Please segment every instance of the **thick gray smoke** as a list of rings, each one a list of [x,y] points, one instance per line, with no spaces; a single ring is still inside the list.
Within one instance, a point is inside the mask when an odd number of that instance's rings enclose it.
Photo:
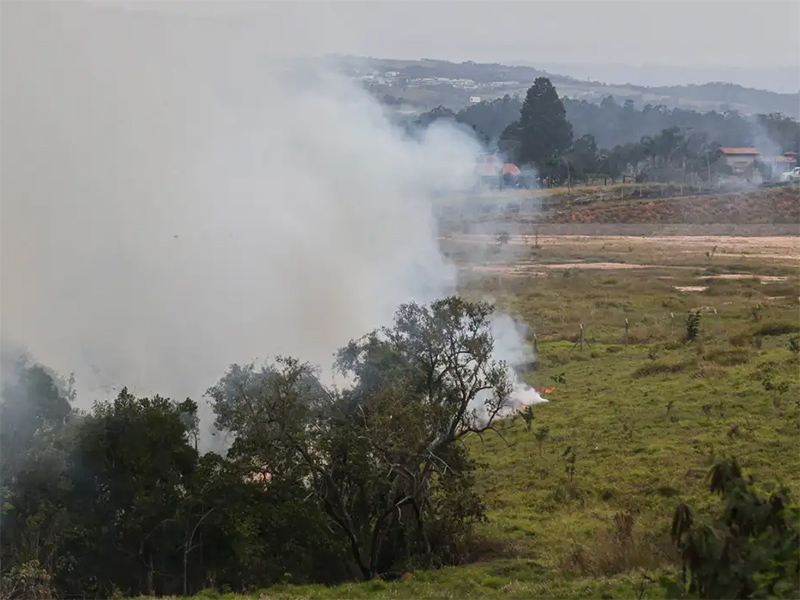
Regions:
[[[261,52],[255,43],[235,43],[236,33],[217,25],[136,15],[73,3],[43,8],[4,7],[2,47],[2,335],[25,346],[36,359],[62,373],[75,372],[79,402],[85,405],[126,385],[135,393],[199,397],[232,363],[287,353],[327,367],[336,348],[388,320],[399,304],[411,300],[427,301],[454,290],[455,271],[439,253],[430,201],[436,191],[468,188],[479,144],[462,132],[443,126],[431,128],[420,142],[406,139],[388,122],[381,107],[361,89],[329,73],[286,74],[280,62],[270,60],[269,37]],[[498,357],[516,361],[520,341],[503,338]]]

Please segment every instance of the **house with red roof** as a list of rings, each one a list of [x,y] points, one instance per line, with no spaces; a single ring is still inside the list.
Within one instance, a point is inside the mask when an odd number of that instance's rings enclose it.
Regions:
[[[496,154],[489,153],[478,156],[475,172],[479,180],[479,185],[491,187],[503,187],[506,185],[514,185],[518,180],[521,174],[521,170],[514,164],[505,162]]]
[[[724,147],[720,149],[722,163],[730,167],[734,174],[740,174],[750,168],[754,167],[755,163],[759,158],[760,154],[756,148],[752,147]]]
[[[780,156],[762,156],[760,152],[755,148],[749,147],[725,147],[720,149],[722,160],[731,168],[733,173],[739,175],[750,169],[754,168],[758,163],[768,166],[773,176],[778,176],[783,173],[791,171],[797,164],[797,154],[792,152],[787,152]]]

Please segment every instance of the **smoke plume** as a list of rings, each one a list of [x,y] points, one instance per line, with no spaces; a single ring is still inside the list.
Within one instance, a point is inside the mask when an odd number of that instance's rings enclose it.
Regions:
[[[5,8],[2,41],[2,338],[22,343],[36,359],[62,373],[74,372],[80,405],[115,394],[125,384],[134,393],[198,398],[233,363],[287,353],[327,368],[337,347],[388,321],[398,305],[409,300],[428,301],[455,290],[456,272],[439,251],[431,202],[435,192],[469,188],[479,144],[462,131],[443,125],[431,127],[419,141],[406,138],[388,120],[381,106],[360,88],[328,72],[290,71],[277,59],[280,36],[239,39],[233,25],[139,14],[82,4],[15,3]],[[498,357],[517,360],[519,343],[503,337]]]

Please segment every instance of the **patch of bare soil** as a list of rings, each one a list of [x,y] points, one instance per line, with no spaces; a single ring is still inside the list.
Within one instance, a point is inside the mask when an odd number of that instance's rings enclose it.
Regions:
[[[764,284],[787,281],[789,277],[781,276],[770,276],[746,274],[720,274],[714,275],[703,276],[702,279],[716,279],[729,280],[752,279],[756,279],[760,281],[760,283]]]
[[[546,276],[548,271],[557,270],[626,270],[662,268],[658,265],[602,262],[574,262],[554,264],[543,264],[527,262],[519,262],[514,264],[500,265],[496,264],[488,265],[464,266],[463,270],[471,272],[483,272],[507,275]],[[674,268],[686,268],[684,267],[670,267]]]
[[[524,234],[510,236],[507,243],[511,246],[527,245],[532,246],[537,243],[543,247],[584,247],[608,251],[635,250],[650,250],[664,252],[687,254],[701,254],[712,253],[717,256],[738,256],[791,261],[800,261],[800,237],[792,236],[752,237],[720,236],[650,236],[646,237],[626,236],[583,236],[577,235],[539,236]],[[489,245],[497,243],[494,236],[479,234],[454,234],[447,237],[448,241],[464,244]],[[625,265],[618,265],[614,268],[626,268]]]

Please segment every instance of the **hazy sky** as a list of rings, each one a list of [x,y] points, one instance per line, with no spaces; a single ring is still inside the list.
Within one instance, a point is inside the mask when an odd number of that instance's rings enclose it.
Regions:
[[[759,0],[735,1],[627,0],[491,1],[403,0],[246,1],[163,0],[156,2],[138,2],[136,8],[200,16],[232,18],[246,23],[255,30],[266,20],[282,22],[286,35],[280,46],[300,52],[322,53],[329,52],[364,54],[383,57],[438,58],[453,60],[499,61],[522,60],[552,62],[610,63],[761,68],[800,66],[800,2]],[[122,2],[107,0],[102,4],[122,6]]]

